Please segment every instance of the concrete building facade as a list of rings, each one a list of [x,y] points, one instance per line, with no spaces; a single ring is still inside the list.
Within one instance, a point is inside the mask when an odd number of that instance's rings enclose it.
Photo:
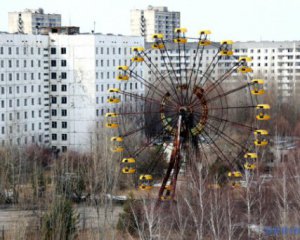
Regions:
[[[51,27],[60,27],[61,25],[61,15],[59,14],[46,14],[42,8],[40,8],[36,10],[26,9],[24,11],[18,12],[9,12],[8,15],[8,29],[9,33],[15,33],[34,34],[38,34],[40,28]]]
[[[172,40],[174,33],[174,29],[180,27],[180,12],[168,11],[168,7],[158,7],[148,6],[148,8],[144,10],[137,9],[131,10],[131,18],[130,22],[131,28],[131,35],[143,36],[147,42],[152,42],[152,35],[156,33],[160,33],[164,34],[166,40]]]
[[[107,112],[118,112],[121,105],[112,105],[106,101],[111,95],[106,91],[110,88],[119,88],[126,92],[143,95],[145,90],[142,83],[133,79],[129,81],[116,81],[117,65],[129,65],[133,46],[144,46],[144,39],[140,37],[94,34],[79,34],[71,35],[52,33],[44,35],[4,34],[0,35],[0,146],[11,145],[21,145],[39,144],[64,151],[68,149],[83,151],[90,148],[95,136],[95,132],[102,127],[104,116]],[[300,94],[300,42],[238,42],[233,45],[236,56],[249,56],[254,60],[248,64],[254,69],[253,78],[261,78],[266,80],[266,88],[275,85],[276,96],[282,100]],[[194,69],[193,60],[197,47],[197,43],[189,42],[186,47],[185,52],[181,54],[181,70],[187,65],[187,69]],[[161,71],[166,71],[168,67],[158,50],[152,50],[148,53],[152,61]],[[217,52],[216,48],[207,47],[203,54],[203,64],[199,70],[203,72]],[[174,44],[167,44],[168,52],[176,72],[179,68],[179,62],[177,48]],[[153,80],[155,77],[143,63],[138,63],[134,70],[143,78]],[[225,59],[219,62],[212,74],[212,78],[216,78],[228,69],[228,61]],[[140,107],[134,103],[134,98],[121,95],[121,102],[127,104],[129,111],[138,112]],[[150,50],[150,43],[146,43],[145,48]]]
[[[53,148],[57,148],[62,150],[71,149],[83,150],[90,148],[97,130],[102,127],[105,114],[108,112],[116,111],[120,104],[114,105],[107,102],[108,97],[113,96],[106,91],[110,88],[117,88],[134,93],[143,94],[145,88],[131,79],[129,83],[120,82],[116,80],[117,68],[120,65],[129,65],[132,53],[130,49],[134,46],[144,46],[143,37],[133,37],[113,35],[89,34],[71,35],[49,34],[50,44],[49,60],[50,66],[50,106],[51,144]],[[126,99],[121,96],[121,103],[130,103],[130,99]],[[141,64],[136,70],[142,74]]]
[[[300,95],[300,41],[286,41],[278,42],[264,41],[262,42],[237,42],[233,44],[233,48],[234,54],[237,58],[243,56],[248,56],[252,58],[252,61],[248,65],[253,68],[252,78],[257,78],[264,79],[266,88],[272,87],[272,91],[275,91],[276,96],[283,101],[288,101],[289,97]],[[188,69],[193,69],[193,58],[196,52],[197,47],[197,43],[189,42],[186,46],[185,54],[181,48],[181,69],[184,69],[186,63]],[[157,64],[159,68],[163,71],[167,70],[167,66],[171,69],[168,59],[166,60],[167,64],[162,60],[159,50],[151,50],[149,57],[150,56],[154,64]],[[174,44],[167,44],[168,54],[175,70],[179,70],[179,62],[177,50],[178,46]],[[203,53],[203,63],[199,70],[203,72],[215,55],[217,50],[216,48],[206,47]],[[211,74],[212,78],[216,78],[222,74],[228,69],[230,65],[228,61],[225,59],[219,62]],[[146,49],[151,49],[151,43],[146,43]],[[149,71],[145,72],[149,78],[153,77]]]
[[[132,53],[130,49],[134,46],[144,46],[144,41],[142,37],[121,36],[115,35],[88,34],[68,35],[60,34],[38,35],[6,34],[0,34],[0,118],[0,145],[14,145],[18,146],[36,144],[47,146],[64,151],[68,149],[83,151],[89,149],[93,140],[97,127],[101,128],[105,113],[115,110],[111,104],[106,102],[110,94],[106,91],[111,87],[119,88],[142,95],[144,91],[144,86],[134,81],[126,83],[116,80],[117,65],[128,65]],[[141,64],[136,69],[142,76],[143,72]],[[133,106],[131,99],[120,99]]]
[[[49,94],[48,65],[46,61],[48,54],[48,37],[44,36],[32,36],[8,34],[0,34],[0,87],[1,91],[0,98],[0,114],[1,118],[0,125],[1,130],[0,135],[0,146],[11,145],[25,145],[34,144],[49,145],[49,134],[50,130],[49,125]]]

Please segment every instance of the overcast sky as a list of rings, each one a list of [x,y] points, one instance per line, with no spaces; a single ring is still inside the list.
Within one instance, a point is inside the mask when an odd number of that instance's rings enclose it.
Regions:
[[[209,29],[213,32],[212,40],[232,39],[236,41],[257,40],[300,40],[300,29],[298,24],[300,23],[300,0],[187,0],[183,1],[177,0],[1,0],[0,27],[0,31],[7,31],[7,12],[12,11],[19,11],[29,7],[34,9],[43,7],[46,13],[58,13],[62,14],[63,25],[75,25],[81,27],[81,32],[92,31],[95,20],[96,24],[96,32],[121,34],[130,35],[130,9],[136,8],[143,9],[149,5],[158,6],[166,6],[171,10],[181,12],[181,26],[188,28],[188,34],[191,38],[197,36],[199,30],[204,29]]]

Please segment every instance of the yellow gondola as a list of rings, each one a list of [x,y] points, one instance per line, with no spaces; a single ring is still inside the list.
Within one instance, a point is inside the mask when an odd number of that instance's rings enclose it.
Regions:
[[[155,33],[157,34],[153,34],[152,37],[154,39],[163,39],[164,37],[164,35],[160,33]]]
[[[220,53],[221,56],[232,56],[233,55],[233,51],[231,50],[221,50]]]
[[[119,98],[111,97],[112,98],[108,98],[107,101],[109,103],[114,103],[115,104],[120,102],[121,100]]]
[[[109,88],[108,91],[108,93],[119,93],[120,91],[120,89],[116,88]]]
[[[124,148],[119,146],[114,148],[111,150],[111,151],[115,153],[119,153],[124,151]]]
[[[264,88],[263,90],[264,80],[258,79],[253,79],[251,82],[253,86],[252,90],[251,91],[252,94],[255,95],[261,95],[265,93],[265,92]]]
[[[239,57],[239,60],[237,61],[242,62],[251,62],[252,60],[252,58],[250,57]]]
[[[174,40],[174,43],[184,44],[187,43],[187,39],[185,38],[180,37],[178,38],[174,38],[173,42]]]
[[[185,28],[175,28],[174,32],[177,33],[186,33],[187,31],[187,29]]]
[[[136,56],[132,58],[131,57],[132,62],[143,62],[144,60],[144,58],[140,56]]]
[[[245,159],[257,159],[257,154],[255,153],[246,153],[244,156]]]
[[[173,39],[174,43],[183,44],[187,43],[187,38],[186,40],[185,34],[187,31],[187,29],[185,28],[175,28],[174,32],[177,33],[177,36]]]
[[[269,120],[271,117],[269,115],[261,113],[259,113],[256,117],[257,120]]]
[[[253,69],[251,67],[243,66],[237,69],[237,71],[241,73],[248,73],[253,72]]]
[[[268,143],[268,141],[266,137],[268,135],[268,131],[264,130],[258,130],[254,131],[254,134],[256,138],[254,142],[255,145],[258,146],[266,146]]]
[[[122,168],[122,173],[127,174],[134,174],[136,171],[136,169],[131,167],[126,167]]]
[[[119,124],[115,123],[107,123],[104,125],[108,128],[118,128],[119,126]]]
[[[234,177],[238,178],[242,177],[242,173],[239,171],[231,171],[233,172],[229,172],[228,175],[230,177]]]
[[[200,40],[199,43],[200,46],[208,46],[212,44],[213,43],[209,40]]]
[[[141,180],[146,181],[144,180],[148,181],[152,181],[153,179],[152,175],[146,174],[144,175],[140,175],[139,180]]]
[[[132,51],[137,52],[143,52],[144,51],[144,47],[132,47]]]
[[[221,45],[232,45],[234,42],[231,40],[223,40],[222,42],[221,40]]]
[[[244,165],[244,168],[247,170],[252,170],[256,169],[256,165],[255,164],[246,162]]]
[[[122,163],[134,163],[137,161],[133,158],[123,158],[122,161]]]
[[[270,105],[268,104],[258,104],[256,108],[259,109],[270,109]]]
[[[152,175],[146,174],[144,175],[140,175],[139,179],[140,183],[139,188],[142,190],[151,190],[153,188],[152,183],[153,179]]]
[[[123,142],[123,137],[111,137],[111,141],[114,142]]]
[[[129,76],[128,75],[124,75],[120,74],[116,76],[118,77],[115,79],[122,81],[128,81],[129,80]]]
[[[117,117],[119,115],[116,113],[109,112],[111,113],[106,113],[105,116],[107,118],[113,117]]]
[[[211,31],[209,30],[202,30],[198,33],[201,35],[207,35],[211,34]]]
[[[270,109],[270,106],[267,104],[258,104],[256,108],[260,110],[260,111],[256,117],[257,120],[268,120],[271,118],[267,113],[266,115],[265,111]]]
[[[118,66],[117,69],[122,72],[118,74],[116,79],[119,80],[127,81],[129,79],[129,75],[126,74],[126,73],[129,69],[129,67],[124,65],[125,66]]]
[[[128,68],[130,67],[126,66],[122,65],[124,66],[119,66],[118,65],[117,70],[121,70],[126,71],[130,69]]]
[[[162,43],[155,43],[151,45],[152,49],[162,49],[166,46]]]

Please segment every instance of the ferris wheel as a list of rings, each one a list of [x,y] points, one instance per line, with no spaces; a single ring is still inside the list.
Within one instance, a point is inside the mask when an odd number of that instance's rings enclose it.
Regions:
[[[227,40],[217,43],[210,40],[211,31],[207,30],[200,31],[199,36],[195,38],[186,37],[186,28],[176,28],[174,34],[174,40],[164,40],[163,34],[154,34],[152,48],[132,47],[133,56],[130,61],[130,66],[118,66],[117,80],[128,83],[141,84],[146,88],[144,94],[135,93],[126,89],[112,88],[108,90],[111,95],[107,101],[112,104],[119,104],[119,111],[106,113],[106,127],[113,129],[115,136],[111,137],[114,147],[111,151],[122,154],[121,165],[121,172],[126,175],[133,175],[137,177],[139,190],[150,190],[154,188],[154,184],[159,186],[158,197],[160,201],[174,199],[178,177],[183,176],[193,169],[198,164],[212,164],[217,161],[222,162],[231,169],[227,176],[233,180],[233,185],[237,186],[236,180],[242,178],[241,165],[247,172],[256,169],[259,149],[268,144],[268,131],[264,129],[270,117],[268,112],[271,107],[267,104],[260,104],[259,97],[265,93],[264,80],[251,78],[252,69],[249,64],[252,59],[246,56],[234,56],[233,41]],[[153,171],[159,162],[164,159],[168,161],[161,177],[157,178],[153,175]],[[142,64],[146,76],[134,70]],[[137,163],[148,165],[143,167],[143,172],[138,172]],[[126,103],[126,99],[135,99],[135,105]],[[149,157],[146,153],[150,149],[152,153]],[[151,157],[151,161],[144,160]]]

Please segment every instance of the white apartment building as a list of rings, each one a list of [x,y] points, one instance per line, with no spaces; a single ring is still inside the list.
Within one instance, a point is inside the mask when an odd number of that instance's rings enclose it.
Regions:
[[[249,64],[253,69],[252,77],[259,78],[266,80],[265,87],[267,88],[272,86],[272,88],[278,98],[285,101],[291,96],[298,96],[300,93],[300,41],[288,41],[278,42],[265,41],[261,42],[237,42],[233,44],[234,55],[238,56],[248,56],[252,58],[252,60]],[[197,43],[189,42],[186,46],[185,54],[181,48],[181,69],[184,69],[186,63],[188,69],[192,69],[193,58],[197,48]],[[216,53],[217,48],[206,47],[203,54],[203,64],[200,68],[200,71],[204,71]],[[171,58],[172,63],[175,70],[179,70],[179,62],[177,50],[178,45],[172,44],[167,44],[168,53]],[[150,55],[153,62],[158,65],[162,71],[167,70],[166,65],[162,59],[159,50],[151,50]],[[217,65],[211,76],[215,78],[224,73],[229,66],[226,60],[222,60]],[[145,71],[146,77],[153,80],[154,78],[149,71]],[[151,49],[151,43],[146,43],[146,49]],[[168,59],[165,60],[168,64]],[[169,65],[169,70],[171,69]]]
[[[82,151],[91,147],[97,128],[102,126],[105,113],[119,110],[120,104],[114,105],[107,102],[108,97],[113,96],[106,91],[110,88],[119,88],[122,90],[140,94],[144,94],[144,86],[131,79],[128,83],[116,80],[117,68],[120,65],[129,65],[133,46],[144,46],[144,39],[141,37],[133,37],[117,35],[85,34],[75,35],[71,35],[49,34],[50,42],[49,61],[50,67],[50,95],[51,101],[50,105],[51,147],[63,150],[70,149]],[[124,103],[132,103],[133,99],[127,99],[121,95],[121,101]],[[142,74],[142,69],[140,64],[135,70]]]
[[[50,14],[44,13],[44,9],[40,8],[36,10],[28,9],[23,10],[25,11],[17,12],[9,12],[8,15],[8,29],[9,33],[16,33],[33,34],[37,34],[39,33],[39,29],[45,27],[60,27],[61,25],[61,15],[59,14]]]
[[[129,65],[133,46],[144,46],[144,38],[116,35],[87,34],[69,35],[60,34],[40,35],[7,34],[3,33],[0,38],[0,146],[15,145],[19,146],[37,144],[42,145],[63,151],[68,150],[84,151],[89,149],[94,139],[97,126],[101,129],[105,113],[119,110],[120,104],[114,105],[106,102],[110,94],[106,91],[110,88],[119,88],[123,90],[141,95],[144,93],[144,85],[131,79],[127,84],[116,80],[117,66],[122,65]],[[122,97],[122,102],[134,107],[133,99]],[[135,70],[142,76],[143,72],[140,64]]]
[[[0,115],[1,119],[0,124],[0,146],[9,145],[27,145],[34,144],[49,145],[49,90],[48,69],[46,61],[48,53],[48,36],[40,36],[12,34],[0,34]]]
[[[300,95],[300,41],[284,41],[280,42],[276,41],[263,41],[261,42],[238,42],[234,44],[235,54],[239,56],[245,55],[250,56],[253,60],[250,64],[254,71],[253,76],[267,80],[267,85],[272,85],[275,87],[276,95],[280,100],[286,101],[291,96],[296,96]]]
[[[147,42],[152,42],[152,35],[156,33],[160,33],[164,34],[166,40],[171,40],[173,37],[175,28],[179,28],[180,24],[180,12],[168,11],[168,7],[160,7],[148,6],[148,8],[144,10],[137,9],[131,10],[131,18],[130,22],[131,28],[131,35],[143,36]]]
[[[69,35],[53,33],[46,35],[2,34],[0,39],[0,145],[22,145],[39,144],[62,150],[70,149],[79,151],[83,151],[90,148],[97,128],[101,130],[101,125],[105,113],[119,111],[120,105],[107,104],[107,97],[112,96],[106,92],[108,88],[119,88],[125,91],[142,95],[145,90],[142,83],[133,79],[128,82],[116,80],[117,66],[130,64],[131,53],[131,46],[144,46],[144,38],[138,37],[115,35],[89,34],[81,34]],[[300,42],[238,42],[234,44],[234,53],[239,56],[250,56],[253,60],[250,64],[254,71],[253,77],[266,79],[266,85],[275,84],[278,98],[287,99],[292,95],[300,94]],[[189,69],[193,68],[191,59],[195,54],[197,43],[187,43],[185,54],[181,54],[182,69],[186,63]],[[166,66],[158,50],[151,50],[150,56],[153,62],[162,70],[166,70]],[[138,64],[135,71],[144,78],[153,80],[155,78],[144,64]],[[208,47],[204,52],[202,70],[206,67],[216,53],[216,49]],[[176,69],[179,69],[179,61],[174,44],[168,44],[169,54]],[[228,68],[226,60],[219,63],[211,77],[216,77]],[[133,98],[121,96],[122,102],[128,105],[131,111],[138,111]],[[150,44],[146,43],[145,49],[150,49]]]

